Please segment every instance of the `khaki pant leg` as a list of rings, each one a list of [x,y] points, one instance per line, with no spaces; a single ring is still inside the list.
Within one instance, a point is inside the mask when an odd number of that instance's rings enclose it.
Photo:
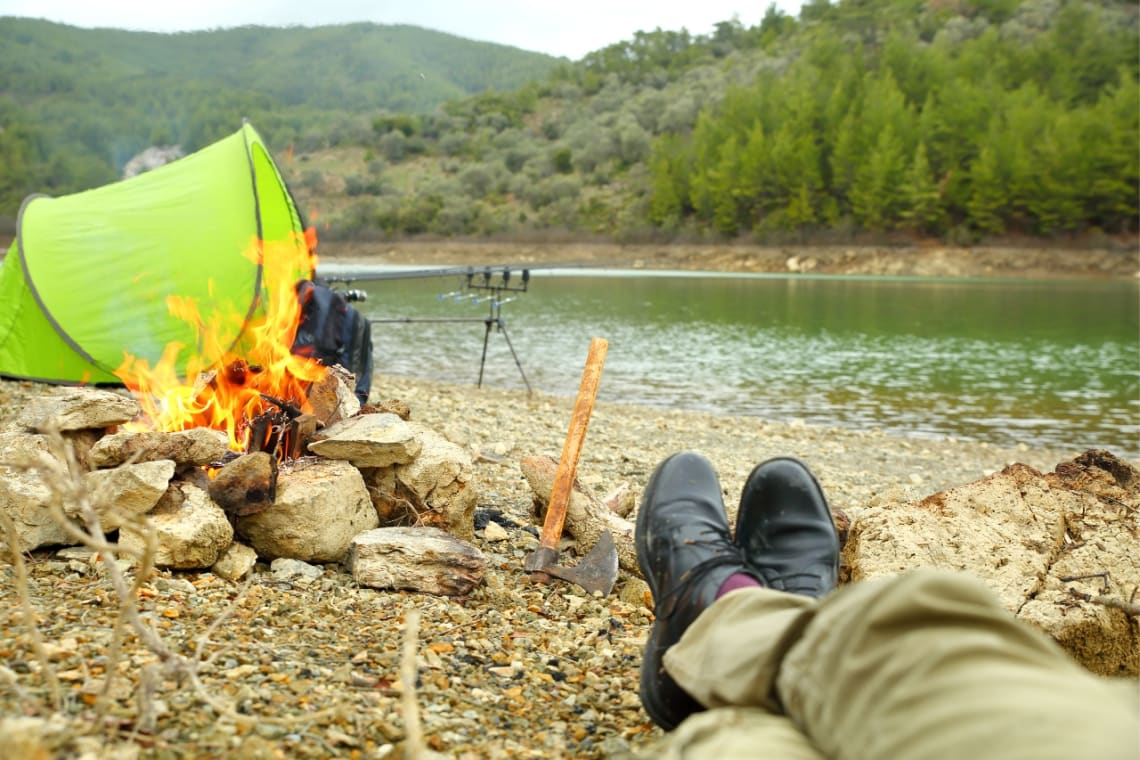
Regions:
[[[775,679],[785,652],[795,641],[814,614],[816,602],[810,598],[757,587],[740,589],[726,594],[701,613],[676,644],[665,652],[663,662],[670,675],[695,699],[707,708],[734,706],[760,707],[778,714],[783,712],[775,691]]]
[[[771,713],[760,708],[742,707],[724,707],[694,714],[686,719],[661,742],[638,755],[649,760],[734,760],[738,758],[770,758],[774,760],[827,760],[788,717]]]
[[[744,589],[725,596],[701,615],[665,657],[665,665],[679,684],[709,708],[724,704],[753,705],[786,712],[826,756],[840,758],[970,759],[999,758],[1117,758],[1135,760],[1140,754],[1140,689],[1135,681],[1111,683],[1082,670],[1051,639],[1008,615],[985,586],[965,575],[925,570],[845,588],[816,604],[778,599],[787,595],[764,589]]]

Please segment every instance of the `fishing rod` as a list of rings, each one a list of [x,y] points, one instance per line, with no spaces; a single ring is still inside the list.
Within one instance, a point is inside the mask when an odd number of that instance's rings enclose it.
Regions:
[[[531,275],[531,267],[518,268],[512,265],[483,265],[485,266],[446,267],[382,272],[360,271],[339,272],[337,277],[322,277],[326,282],[350,285],[358,278],[372,280],[417,279],[456,276],[460,277],[459,289],[437,295],[437,300],[458,302],[469,301],[475,305],[486,302],[489,312],[483,317],[400,317],[368,319],[368,324],[458,323],[484,323],[484,332],[477,387],[481,387],[484,376],[489,340],[492,329],[503,336],[529,395],[533,391],[510,337],[501,308],[516,299],[517,295],[528,291]],[[367,292],[355,289],[342,290],[346,300],[366,300]],[[513,270],[519,270],[519,277],[513,278]],[[541,268],[562,268],[546,266]]]

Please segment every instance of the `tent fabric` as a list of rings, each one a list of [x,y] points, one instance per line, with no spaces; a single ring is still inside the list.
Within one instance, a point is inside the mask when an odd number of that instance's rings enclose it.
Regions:
[[[262,302],[262,264],[245,255],[262,242],[288,242],[304,248],[304,223],[270,153],[253,127],[246,122],[237,132],[189,156],[127,180],[63,197],[32,196],[23,204],[18,221],[16,239],[0,267],[0,375],[59,383],[118,383],[113,372],[129,354],[155,364],[169,342],[194,348],[195,326],[168,313],[167,297],[193,298],[203,313],[232,315],[248,324]],[[178,371],[183,373],[188,352],[182,352]],[[235,336],[245,327],[237,323]]]

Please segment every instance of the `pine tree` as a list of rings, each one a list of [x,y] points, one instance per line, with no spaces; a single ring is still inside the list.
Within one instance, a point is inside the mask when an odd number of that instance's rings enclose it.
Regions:
[[[900,212],[901,218],[907,221],[912,228],[918,231],[929,232],[937,230],[943,222],[945,217],[939,188],[929,163],[924,142],[919,142],[911,162],[907,169],[902,188],[903,203]]]
[[[868,229],[887,230],[897,226],[903,204],[903,195],[901,187],[905,169],[905,160],[901,142],[888,126],[878,137],[874,146],[856,172],[855,184],[850,193],[853,214],[858,222]]]
[[[969,185],[970,191],[967,208],[971,225],[980,231],[999,234],[1005,231],[1005,214],[1007,206],[1007,200],[1004,188],[1005,183],[1000,171],[997,158],[993,150],[987,146],[983,146],[978,156],[969,167]]]

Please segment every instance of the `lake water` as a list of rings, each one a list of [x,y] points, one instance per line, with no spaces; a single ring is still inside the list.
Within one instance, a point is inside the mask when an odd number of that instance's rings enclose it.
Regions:
[[[1073,449],[1106,448],[1122,456],[1140,457],[1140,290],[1135,282],[941,280],[630,272],[594,270],[534,270],[527,291],[500,307],[505,332],[492,325],[482,384],[575,396],[591,336],[607,338],[609,349],[599,391],[600,401],[697,410],[827,426],[883,429],[899,434]],[[372,326],[377,372],[472,384],[478,381],[489,302],[440,294],[461,290],[459,278],[354,281],[370,298],[358,307],[371,318],[459,321],[379,323]]]

